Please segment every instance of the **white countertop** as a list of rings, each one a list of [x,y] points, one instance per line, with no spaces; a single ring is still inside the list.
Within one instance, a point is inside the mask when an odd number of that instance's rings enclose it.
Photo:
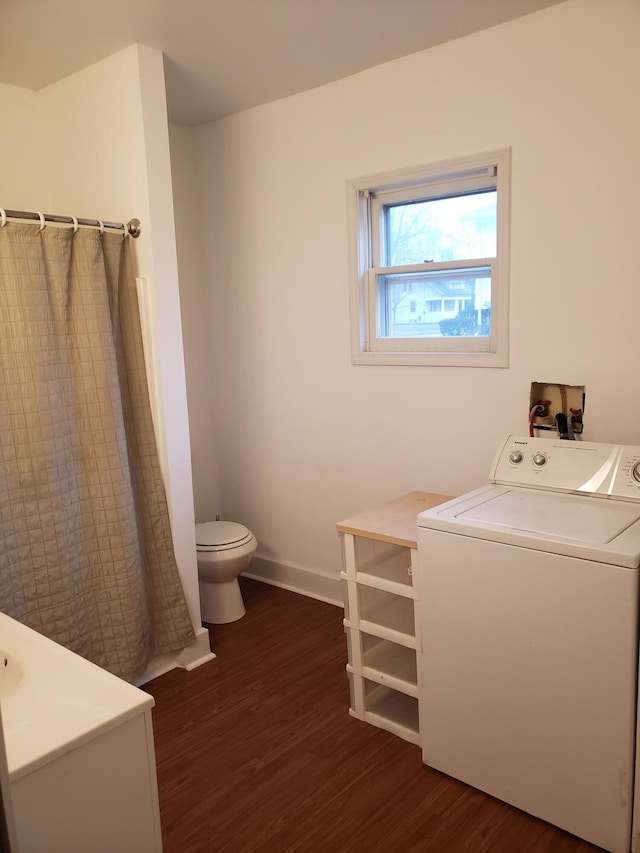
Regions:
[[[153,697],[0,612],[0,666],[3,670],[0,679],[0,698],[9,776],[13,781],[48,763],[63,754],[153,707]],[[10,667],[18,668],[22,671],[12,674]]]

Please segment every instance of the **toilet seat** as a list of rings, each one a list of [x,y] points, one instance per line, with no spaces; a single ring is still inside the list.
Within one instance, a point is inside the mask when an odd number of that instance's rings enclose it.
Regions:
[[[212,521],[201,524],[196,524],[196,547],[198,552],[219,552],[239,548],[252,541],[253,535],[250,530],[240,523],[228,521]]]

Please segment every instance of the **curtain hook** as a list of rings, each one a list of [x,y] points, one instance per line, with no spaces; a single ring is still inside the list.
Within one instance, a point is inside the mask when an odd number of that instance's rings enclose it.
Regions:
[[[77,217],[73,216],[71,216],[71,218],[73,222],[73,234],[77,233],[79,226]]]
[[[5,209],[0,208],[0,227],[4,228],[6,226],[7,222],[7,217]]]
[[[123,224],[123,239],[126,239],[129,235],[129,227],[127,223]]]
[[[39,212],[37,214],[39,218],[40,222],[40,232],[44,231],[45,225],[45,218],[43,213]]]
[[[103,236],[105,230],[103,221],[99,220],[97,220],[99,227],[101,236],[102,234]]]

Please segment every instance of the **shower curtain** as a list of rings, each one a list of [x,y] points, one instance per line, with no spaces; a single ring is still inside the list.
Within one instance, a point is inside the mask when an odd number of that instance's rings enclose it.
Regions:
[[[174,557],[165,493],[161,477],[149,403],[129,239],[117,232],[29,225],[10,222],[0,229],[0,610],[126,680],[140,676],[152,656],[184,648],[195,639]]]

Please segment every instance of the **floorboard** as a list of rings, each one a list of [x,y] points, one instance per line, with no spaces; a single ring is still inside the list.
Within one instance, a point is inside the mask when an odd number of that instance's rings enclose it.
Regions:
[[[164,853],[452,853],[593,853],[599,849],[422,764],[419,748],[348,715],[349,695],[345,672],[346,646],[340,608],[242,577],[247,616],[227,626],[210,626],[211,643],[218,658],[190,672],[176,669],[144,686],[157,700],[153,713]]]

